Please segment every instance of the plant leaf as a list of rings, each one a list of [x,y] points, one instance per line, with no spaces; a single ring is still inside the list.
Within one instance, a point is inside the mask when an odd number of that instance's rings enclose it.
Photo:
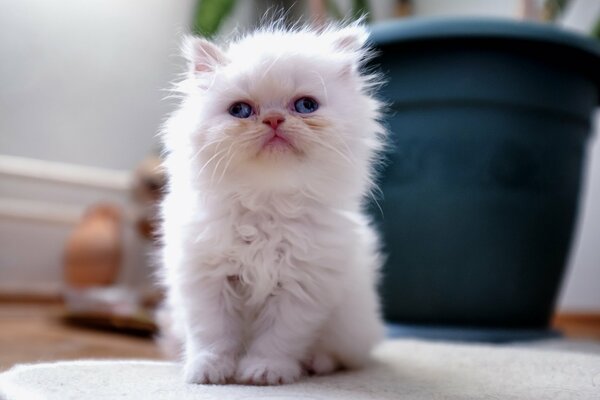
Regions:
[[[593,29],[592,30],[591,35],[597,39],[599,39],[600,41],[600,17],[596,22],[596,23]]]
[[[235,0],[200,0],[196,7],[193,23],[191,29],[193,33],[207,37],[213,36],[218,30],[222,23],[232,12],[237,1]]]
[[[368,0],[353,0],[352,9],[352,18],[356,20],[365,15],[365,22],[371,22],[371,16],[369,4]]]
[[[335,2],[334,0],[325,0],[325,5],[328,12],[334,19],[339,20],[343,19],[343,16],[338,6]]]

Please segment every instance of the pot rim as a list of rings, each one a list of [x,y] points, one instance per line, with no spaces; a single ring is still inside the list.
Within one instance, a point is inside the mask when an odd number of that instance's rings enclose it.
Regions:
[[[405,20],[396,20],[372,24],[370,40],[378,47],[405,42],[441,40],[488,39],[500,39],[533,42],[540,42],[576,48],[596,58],[600,63],[600,42],[584,35],[548,24],[518,21],[509,19],[461,17],[449,18],[421,18],[417,17]]]
[[[600,103],[600,41],[584,35],[548,24],[528,22],[507,19],[480,17],[467,17],[437,18],[429,17],[425,18],[415,18],[377,23],[371,26],[370,40],[376,49],[391,49],[395,51],[413,48],[425,49],[429,46],[440,49],[440,44],[456,44],[467,47],[473,44],[475,49],[480,49],[483,40],[487,50],[500,49],[504,51],[526,53],[535,58],[541,58],[554,64],[561,65],[587,77],[596,88],[597,96],[596,104]]]

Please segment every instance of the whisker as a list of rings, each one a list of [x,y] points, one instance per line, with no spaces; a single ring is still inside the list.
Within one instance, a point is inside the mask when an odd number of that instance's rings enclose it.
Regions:
[[[345,140],[341,135],[337,134],[338,142],[342,144],[345,148],[349,154],[353,159],[356,159],[356,157],[348,145]]]
[[[372,190],[368,190],[368,194],[370,198],[374,201],[381,214],[382,218],[384,218],[384,213],[382,208],[379,202],[374,194]]]
[[[210,180],[210,186],[212,186],[214,182],[214,180],[215,174],[218,169],[221,162],[226,158],[228,153],[226,153],[226,154],[219,158],[216,164],[213,169]]]
[[[220,184],[224,176],[226,171],[230,164],[233,158],[232,150],[234,145],[238,145],[245,142],[249,140],[248,138],[245,139],[237,141],[232,141],[230,145],[227,150],[227,153],[221,158],[219,160],[213,171],[213,175],[211,177],[211,184],[212,184],[214,177],[214,175],[220,164],[226,157],[227,161],[225,167],[221,172],[219,179],[216,184]]]
[[[215,158],[219,157],[212,171],[209,186],[213,186],[215,183],[215,177],[221,163],[227,159],[224,169],[221,170],[217,184],[221,182],[234,157],[232,151],[234,146],[242,146],[256,140],[262,136],[262,132],[256,132],[258,133],[242,139],[233,139],[233,140],[227,149],[223,149],[215,153],[203,166],[197,174],[198,177]],[[223,140],[217,140],[204,145],[200,150],[200,152],[210,145],[217,143],[217,149],[226,140],[222,139]]]
[[[356,157],[348,145],[346,141],[347,139],[352,140],[359,140],[361,139],[353,138],[347,138],[338,133],[336,130],[330,130],[329,133],[333,134],[336,138],[339,143],[345,147],[345,148],[352,157],[354,159],[356,159]]]
[[[194,161],[201,153],[203,151],[208,147],[214,144],[217,144],[217,146],[215,150],[218,150],[219,145],[225,140],[223,139],[216,139],[205,144],[191,157],[191,161]]]
[[[220,184],[226,172],[229,167],[232,160],[233,160],[234,156],[235,155],[231,154],[224,168],[221,173],[219,180],[216,184]]]
[[[331,145],[321,140],[319,140],[314,137],[312,137],[307,135],[303,138],[323,146],[335,152],[342,157],[345,161],[349,163],[349,165],[355,167],[356,165],[355,161],[354,159],[350,159],[348,155],[345,154]]]
[[[206,168],[215,158],[227,150],[224,149],[220,151],[215,153],[207,162],[205,162],[201,169],[200,169],[196,175],[196,177],[200,176],[202,173]]]

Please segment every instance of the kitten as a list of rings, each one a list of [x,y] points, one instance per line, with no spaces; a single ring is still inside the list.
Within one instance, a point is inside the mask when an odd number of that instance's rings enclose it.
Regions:
[[[166,307],[171,322],[163,325],[164,336],[178,339],[183,357],[185,381],[192,383],[221,383],[278,384],[294,382],[305,373],[326,374],[341,368],[355,368],[364,365],[373,346],[382,338],[383,330],[376,292],[377,275],[381,263],[377,237],[362,209],[365,196],[373,187],[373,163],[383,145],[384,131],[378,121],[380,104],[370,95],[375,76],[360,71],[370,52],[365,43],[369,34],[360,24],[316,30],[306,29],[287,30],[273,25],[232,41],[223,49],[202,38],[189,38],[184,49],[190,66],[188,77],[178,88],[183,95],[181,106],[167,121],[163,137],[167,153],[165,164],[169,179],[168,192],[162,205],[163,225],[162,273],[167,289]]]

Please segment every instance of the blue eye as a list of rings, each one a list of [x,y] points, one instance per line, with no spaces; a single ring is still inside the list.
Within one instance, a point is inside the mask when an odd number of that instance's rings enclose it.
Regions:
[[[319,106],[316,100],[312,98],[308,97],[303,97],[299,99],[294,103],[295,112],[306,114],[311,113],[317,110]]]
[[[252,106],[244,102],[237,102],[235,103],[229,107],[229,114],[237,118],[241,118],[244,119],[250,117],[253,113],[253,111]]]

